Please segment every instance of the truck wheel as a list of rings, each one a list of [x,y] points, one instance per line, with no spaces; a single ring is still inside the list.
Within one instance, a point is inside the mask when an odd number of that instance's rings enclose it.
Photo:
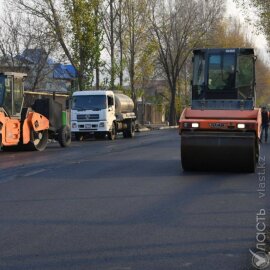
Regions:
[[[75,136],[76,141],[82,141],[83,139],[83,135],[81,133],[77,132],[76,131]]]
[[[69,127],[65,125],[61,127],[58,133],[58,141],[61,147],[68,147],[66,146],[70,145],[71,141],[71,132]]]
[[[133,138],[135,134],[135,123],[132,121],[130,121],[128,125],[128,129],[126,131],[126,137],[131,138]]]
[[[32,128],[30,136],[30,141],[27,145],[23,145],[23,147],[25,150],[36,151],[42,151],[46,148],[48,140],[48,130],[44,130],[36,132]]]
[[[108,135],[109,139],[111,140],[115,140],[116,136],[116,130],[115,123],[113,123],[112,126],[112,128]]]

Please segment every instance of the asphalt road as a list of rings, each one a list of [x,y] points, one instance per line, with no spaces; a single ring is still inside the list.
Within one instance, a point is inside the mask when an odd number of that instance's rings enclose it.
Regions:
[[[256,250],[256,235],[258,231],[256,219],[258,211],[264,210],[269,217],[269,207],[270,143],[262,145],[261,161],[255,174],[213,173],[184,173],[180,166],[180,140],[177,130],[164,130],[137,134],[135,139],[124,139],[120,138],[115,141],[95,141],[75,142],[68,148],[64,149],[52,142],[44,152],[0,152],[0,269],[7,270],[44,270],[64,269],[69,270],[172,270],[176,269],[209,270],[242,270],[252,269],[251,256],[249,249]],[[266,222],[261,218],[259,229]],[[264,192],[262,183],[268,187]],[[259,193],[259,183],[262,190]]]

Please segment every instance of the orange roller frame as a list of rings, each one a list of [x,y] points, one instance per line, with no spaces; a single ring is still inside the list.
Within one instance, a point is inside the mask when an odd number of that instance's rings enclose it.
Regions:
[[[37,132],[40,131],[44,130],[49,129],[49,120],[44,116],[38,113],[34,112],[29,112],[26,119],[24,120],[23,127],[23,143],[25,144],[29,143],[31,134],[31,129],[32,129]]]
[[[0,113],[0,122],[2,125],[1,131],[2,137],[2,142],[1,142],[4,146],[8,146],[17,145],[20,139],[20,121],[17,119],[10,119],[10,118],[5,116],[4,113]]]

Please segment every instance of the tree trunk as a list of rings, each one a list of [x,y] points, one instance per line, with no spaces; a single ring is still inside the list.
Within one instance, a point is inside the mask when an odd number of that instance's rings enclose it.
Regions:
[[[78,83],[79,91],[85,90],[84,89],[84,83],[83,76],[81,72],[78,72]]]
[[[111,41],[110,47],[111,53],[111,80],[110,84],[111,90],[114,90],[115,86],[114,84],[115,82],[115,67],[114,44],[114,22],[113,5],[113,1],[115,0],[110,0],[110,23]]]
[[[96,80],[96,89],[98,90],[100,87],[100,55],[98,52],[95,56],[95,64]],[[99,25],[97,24],[94,26],[96,27],[95,30],[95,37],[97,41],[99,38]],[[96,7],[95,10],[95,16],[98,17],[99,15],[99,7]]]
[[[176,123],[176,117],[175,102],[176,88],[174,85],[171,89],[171,95],[169,115],[169,124],[170,126],[174,126]]]
[[[98,65],[97,63],[96,70],[96,89],[99,90],[100,86],[100,70]]]
[[[137,116],[137,98],[135,89],[134,80],[134,76],[135,72],[134,67],[135,69],[133,60],[131,60],[130,69],[130,78],[131,92],[131,96],[134,103],[134,111]],[[132,56],[131,59],[134,59]]]
[[[120,48],[120,67],[119,82],[121,88],[123,85],[123,43],[121,39]]]
[[[120,87],[124,86],[123,85],[123,41],[122,18],[122,0],[119,0],[119,39],[120,55],[120,68],[119,79]]]
[[[131,58],[130,69],[129,74],[130,72],[130,80],[131,92],[131,96],[134,103],[134,111],[137,116],[137,98],[135,86],[135,58],[133,53],[131,53]]]
[[[135,86],[135,29],[134,6],[132,3],[131,10],[131,21],[132,21],[130,25],[131,32],[130,35],[130,43],[131,53],[131,57],[130,62],[131,60],[130,67],[130,73],[131,87],[131,91],[132,97],[134,104],[134,111],[137,116],[137,98]]]

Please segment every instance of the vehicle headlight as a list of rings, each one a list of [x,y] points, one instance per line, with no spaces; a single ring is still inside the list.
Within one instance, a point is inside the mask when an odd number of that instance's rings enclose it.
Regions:
[[[104,122],[100,122],[99,125],[99,127],[105,127],[105,123]]]
[[[236,126],[240,129],[245,129],[245,124],[241,123],[240,123]]]
[[[199,123],[192,123],[192,128],[198,128],[199,127]]]
[[[77,128],[77,124],[76,123],[72,123],[72,128]]]

